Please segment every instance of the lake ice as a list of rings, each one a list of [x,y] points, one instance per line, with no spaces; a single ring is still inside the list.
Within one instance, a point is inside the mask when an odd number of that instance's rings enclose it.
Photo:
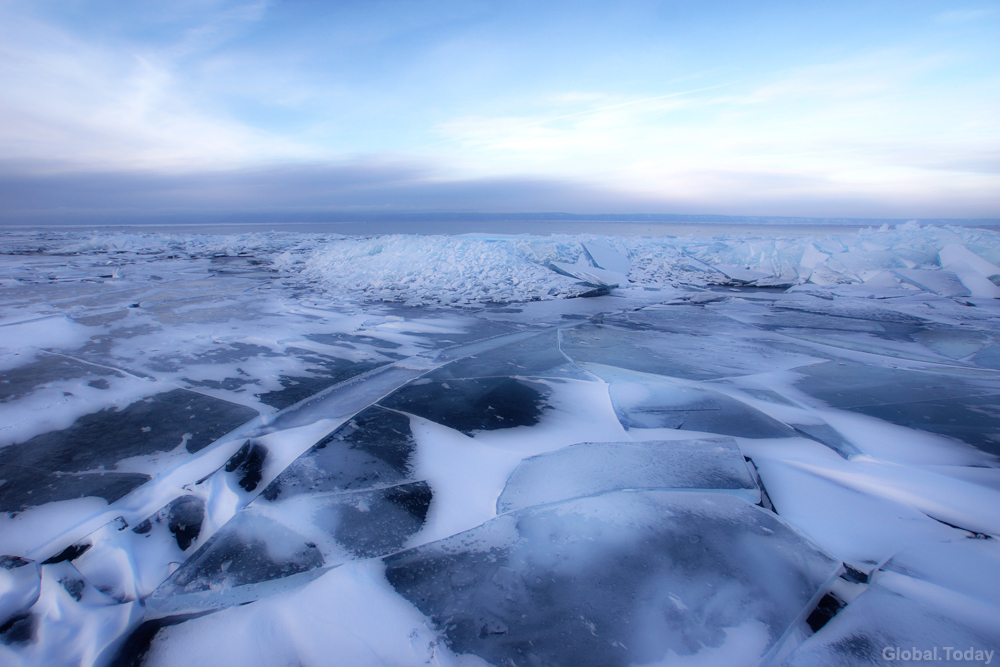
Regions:
[[[0,239],[0,661],[12,665],[832,665],[887,664],[882,647],[1000,647],[1000,234],[989,230],[909,224],[825,237],[428,236],[271,233],[212,235],[8,230]]]

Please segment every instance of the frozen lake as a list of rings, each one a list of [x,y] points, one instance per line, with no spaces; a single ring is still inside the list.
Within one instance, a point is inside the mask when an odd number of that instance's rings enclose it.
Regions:
[[[680,226],[661,236],[644,228],[575,223],[574,234],[409,236],[346,228],[273,232],[251,228],[5,231],[0,240],[0,663],[14,665],[584,665],[888,665],[884,647],[1000,649],[1000,232],[908,224],[878,229]]]

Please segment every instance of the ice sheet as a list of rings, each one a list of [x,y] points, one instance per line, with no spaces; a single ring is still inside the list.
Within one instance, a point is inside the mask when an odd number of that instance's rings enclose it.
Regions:
[[[545,407],[545,397],[549,392],[543,384],[507,377],[493,377],[480,379],[418,380],[380,401],[379,406],[420,416],[471,435],[477,431],[512,428],[537,424]]]
[[[583,364],[597,364],[690,380],[706,380],[793,367],[815,362],[815,358],[784,350],[767,340],[768,335],[757,332],[752,338],[747,336],[746,327],[724,316],[706,317],[693,308],[685,306],[643,313],[641,318],[629,313],[630,324],[638,324],[644,329],[628,328],[587,324],[564,331],[560,347],[562,351],[575,362]],[[710,342],[703,329],[718,331],[719,343]],[[673,335],[663,335],[664,331]]]
[[[760,492],[750,475],[742,454],[732,439],[721,438],[683,441],[648,441],[640,443],[584,443],[528,458],[521,462],[511,475],[497,501],[497,513],[504,513],[546,504],[623,489],[659,488],[710,491],[734,494],[753,503],[760,503]]]
[[[729,664],[756,664],[780,643],[788,629],[800,622],[841,566],[769,513],[731,495],[645,491],[621,491],[505,515],[467,533],[386,558],[388,581],[434,622],[456,653],[472,653],[494,664],[628,665],[663,661],[702,654],[730,658]]]
[[[560,343],[563,334],[557,330],[551,330],[535,336],[453,362],[429,374],[429,378],[454,379],[499,376],[544,377],[570,377],[580,379],[592,379],[592,377],[574,364],[561,350]]]
[[[28,507],[49,502],[96,495],[112,503],[145,482],[159,467],[151,460],[143,472],[113,472],[120,461],[179,450],[195,453],[226,433],[257,416],[254,410],[181,389],[175,389],[132,403],[119,410],[104,410],[83,416],[66,429],[40,434],[22,443],[11,444],[0,450],[0,473],[7,482],[0,489],[0,511],[19,511]]]
[[[908,370],[900,368],[887,368],[848,362],[828,362],[803,368],[798,372],[803,376],[797,385],[803,391],[833,406],[858,412],[899,425],[949,436],[992,454],[1000,456],[1000,414],[996,409],[1000,395],[1000,386],[997,378],[987,373],[959,373],[945,369]]]
[[[305,493],[317,493],[363,489],[374,486],[389,486],[412,480],[412,459],[415,449],[408,418],[398,413],[372,406],[361,412],[336,431],[319,442],[284,470],[262,493],[268,499],[285,498]]]
[[[771,438],[790,437],[796,434],[790,427],[747,405],[721,393],[701,388],[666,382],[657,383],[613,382],[610,387],[611,398],[620,421],[626,429],[647,429],[668,428],[750,438]]]

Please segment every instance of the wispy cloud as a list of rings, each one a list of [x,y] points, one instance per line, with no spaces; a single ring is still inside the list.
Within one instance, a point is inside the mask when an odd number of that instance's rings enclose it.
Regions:
[[[995,7],[981,7],[977,8],[967,8],[955,9],[943,12],[936,16],[937,20],[943,23],[950,24],[963,23],[997,16],[999,10]]]
[[[504,127],[497,127],[497,120],[485,118],[460,119],[442,124],[439,128],[440,134],[453,134],[465,130],[465,134],[450,137],[421,148],[425,148],[450,142],[463,142],[467,145],[488,145],[499,134],[510,134],[519,130],[524,130],[545,125],[551,125],[569,119],[578,119],[583,116],[599,117],[608,112],[616,113],[627,107],[645,107],[639,112],[664,111],[679,106],[675,104],[661,104],[666,100],[670,100],[724,87],[728,84],[718,84],[695,89],[670,93],[654,96],[609,103],[609,95],[597,93],[572,93],[553,96],[553,100],[567,102],[603,102],[605,104],[567,113],[538,117],[531,119],[511,117],[500,119],[500,124]]]
[[[822,199],[838,196],[876,197],[880,191],[887,200],[926,202],[936,196],[949,197],[960,191],[966,196],[980,188],[1000,189],[995,167],[1000,144],[1000,101],[1000,80],[976,82],[975,88],[941,83],[929,88],[924,81],[947,75],[948,55],[921,56],[902,50],[886,50],[840,61],[787,70],[761,80],[668,95],[620,100],[609,105],[607,95],[577,96],[579,110],[564,114],[461,118],[437,126],[455,148],[449,154],[442,149],[442,158],[458,161],[464,169],[495,174],[519,164],[605,182],[633,192],[655,192],[670,198],[729,198],[747,202],[776,199],[783,194]],[[974,199],[987,208],[998,198],[979,190]]]
[[[177,168],[215,164],[233,166],[249,161],[316,157],[312,148],[212,112],[211,106],[191,97],[186,90],[187,83],[175,66],[175,60],[219,42],[227,24],[260,18],[261,4],[228,9],[195,28],[184,31],[179,41],[164,48],[133,49],[115,48],[85,40],[55,26],[21,15],[12,18],[10,5],[0,9],[0,35],[3,45],[0,62],[0,154],[5,158],[38,158],[106,167]]]

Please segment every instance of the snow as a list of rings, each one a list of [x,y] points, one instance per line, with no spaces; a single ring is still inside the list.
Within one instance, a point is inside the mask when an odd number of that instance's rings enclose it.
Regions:
[[[438,664],[444,667],[483,667],[488,664],[471,656],[455,656],[414,606],[398,596],[382,576],[383,566],[378,560],[342,566],[298,590],[282,593],[248,606],[232,608],[164,629],[154,639],[145,663],[152,667],[185,664],[193,667],[227,665],[329,664],[333,657],[338,663],[366,667],[381,667],[388,664]]]
[[[618,237],[591,235],[346,236],[275,233],[213,235],[60,231],[4,231],[0,241],[0,663],[15,665],[170,665],[359,664],[521,665],[524,651],[553,664],[849,664],[885,646],[955,645],[990,651],[997,643],[1000,509],[1000,235],[993,230],[909,224],[831,236]],[[821,628],[812,614],[825,594],[843,607]]]
[[[898,655],[891,652],[883,654],[885,648],[908,652],[904,656],[912,656],[914,651],[920,650],[920,660],[941,661],[964,660],[967,650],[970,663],[989,664],[996,660],[995,647],[1000,636],[1000,616],[995,605],[978,603],[973,599],[921,581],[892,573],[887,573],[832,620],[824,632],[812,636],[784,662],[791,667],[833,666],[871,664],[873,660]],[[957,658],[952,654],[957,649],[962,657]]]

